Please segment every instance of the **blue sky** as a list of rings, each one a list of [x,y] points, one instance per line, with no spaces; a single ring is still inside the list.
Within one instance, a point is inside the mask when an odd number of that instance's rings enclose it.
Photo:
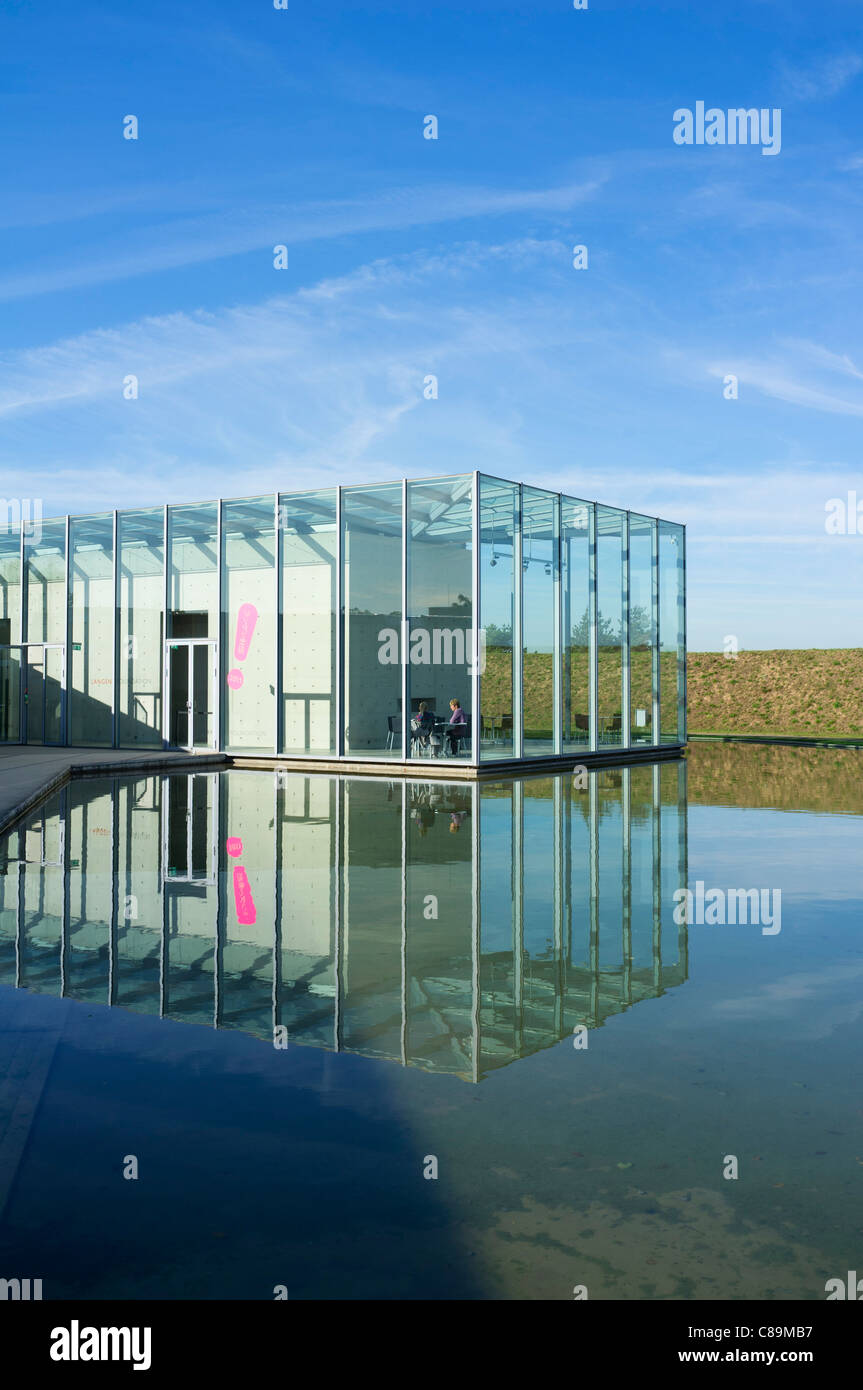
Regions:
[[[688,524],[691,647],[716,650],[730,634],[744,647],[860,645],[863,535],[826,535],[825,502],[855,489],[862,500],[863,369],[860,230],[863,207],[863,37],[857,0],[749,0],[745,6],[593,0],[580,12],[567,0],[365,3],[292,0],[286,12],[266,0],[144,0],[139,4],[4,0],[0,22],[0,495],[43,498],[45,515],[480,468]],[[673,112],[696,105],[782,109],[782,151],[767,157],[757,145],[675,145]],[[588,246],[588,269],[572,268],[575,244]],[[123,139],[124,116],[138,117],[138,140]],[[274,245],[289,247],[288,269],[274,269]],[[726,374],[739,377],[739,399],[724,399]],[[422,138],[426,115],[438,117],[438,140]],[[122,396],[128,374],[139,377],[138,400]],[[426,375],[438,376],[438,400],[423,397]]]

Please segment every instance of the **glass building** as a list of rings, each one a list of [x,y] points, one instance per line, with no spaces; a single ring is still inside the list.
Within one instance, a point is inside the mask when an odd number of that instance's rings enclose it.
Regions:
[[[126,748],[179,748],[329,762],[456,764],[476,768],[528,761],[650,756],[685,744],[685,531],[682,525],[475,473],[50,519],[0,527],[0,742]]]

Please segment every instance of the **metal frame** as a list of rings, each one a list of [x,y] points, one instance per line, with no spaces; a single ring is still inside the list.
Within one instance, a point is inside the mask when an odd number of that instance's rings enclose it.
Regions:
[[[182,748],[192,752],[197,748],[205,748],[209,751],[215,751],[220,747],[217,728],[218,692],[221,660],[218,641],[209,638],[186,638],[166,639],[164,645],[163,684],[163,744],[165,748]],[[193,647],[214,647],[215,662],[210,669],[213,703],[212,723],[212,741],[208,744],[196,744],[193,739],[194,693],[194,664],[191,651]],[[169,698],[171,688],[170,655],[171,650],[181,646],[188,647],[188,684],[191,706],[188,713],[189,723],[187,729],[188,742],[184,744],[172,743],[170,737],[171,702]]]

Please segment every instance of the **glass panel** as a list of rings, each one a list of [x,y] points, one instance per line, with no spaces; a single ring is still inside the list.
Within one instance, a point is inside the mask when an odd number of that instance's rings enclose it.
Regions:
[[[513,685],[513,635],[515,603],[514,539],[519,520],[519,490],[517,485],[480,476],[480,620],[485,652],[484,669],[481,680],[481,759],[511,758],[514,752],[513,723],[514,696]]]
[[[212,643],[191,645],[192,679],[192,706],[191,713],[192,743],[194,747],[212,747],[214,743],[214,653]]]
[[[169,652],[169,727],[168,736],[170,744],[177,747],[187,747],[191,745],[190,732],[190,720],[191,708],[189,658],[190,645],[185,642],[170,645]]]
[[[685,639],[684,628],[683,527],[663,521],[659,523],[660,683],[660,743],[678,743],[684,740]]]
[[[169,567],[168,638],[217,638],[219,629],[218,556],[218,508],[216,503],[209,502],[188,506],[168,507]]]
[[[24,693],[25,715],[25,742],[32,744],[40,744],[44,743],[45,724],[45,648],[41,646],[26,647],[26,659]]]
[[[472,478],[468,476],[408,484],[408,576],[410,753],[412,757],[469,756],[472,748],[471,678],[474,654],[472,579]]]
[[[69,740],[73,745],[110,746],[112,741],[114,598],[113,565],[113,519],[111,513],[97,516],[72,518],[70,522],[70,584],[71,650],[69,658],[70,681],[69,685],[70,711]]]
[[[65,519],[51,519],[42,523],[33,537],[25,532],[24,555],[27,586],[27,625],[26,640],[33,643],[48,642],[65,643],[66,604],[65,597]]]
[[[355,757],[400,758],[402,736],[400,632],[402,613],[402,544],[401,483],[367,488],[346,488],[342,495],[343,505],[345,737],[345,752]]]
[[[0,647],[0,743],[19,743],[21,736],[20,722],[21,704],[21,669],[22,647]]]
[[[275,712],[276,601],[275,584],[275,498],[271,495],[222,503],[223,580],[225,625],[223,630],[225,683],[223,695],[225,750],[273,752],[275,745]]]
[[[622,742],[622,632],[623,610],[623,535],[624,513],[614,508],[597,506],[597,635],[598,657],[598,743],[607,746],[620,746]]]
[[[282,753],[336,752],[337,548],[337,489],[329,489],[320,492],[280,496],[279,514],[282,550],[281,602],[282,646]]]
[[[45,706],[44,711],[44,742],[51,744],[60,744],[62,740],[63,678],[64,656],[62,647],[46,647],[44,665],[45,674],[44,695]]]
[[[21,598],[20,551],[20,526],[0,516],[0,647],[20,641]]]
[[[653,743],[652,715],[652,668],[655,633],[652,599],[652,545],[653,523],[650,518],[632,514],[630,520],[630,735],[632,745]]]
[[[564,641],[562,661],[562,744],[564,752],[572,745],[588,746],[590,738],[589,720],[590,702],[590,625],[589,602],[590,564],[590,527],[594,504],[564,497],[561,503],[561,598]]]
[[[119,680],[118,741],[120,746],[162,746],[162,702],[164,579],[164,513],[162,508],[122,511],[118,516]]]
[[[554,494],[524,486],[522,523],[523,531],[523,712],[525,756],[551,756],[554,751],[554,648],[556,639],[554,598],[555,568],[557,561],[557,499]]]

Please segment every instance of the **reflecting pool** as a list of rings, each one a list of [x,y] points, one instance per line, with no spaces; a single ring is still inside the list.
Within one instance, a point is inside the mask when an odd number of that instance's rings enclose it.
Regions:
[[[73,781],[0,841],[0,1276],[42,1278],[45,1297],[268,1298],[283,1284],[293,1298],[571,1298],[579,1285],[593,1298],[823,1298],[825,1280],[856,1266],[863,1237],[863,1112],[861,1108],[860,753],[698,746],[686,760],[471,785],[237,770]]]

